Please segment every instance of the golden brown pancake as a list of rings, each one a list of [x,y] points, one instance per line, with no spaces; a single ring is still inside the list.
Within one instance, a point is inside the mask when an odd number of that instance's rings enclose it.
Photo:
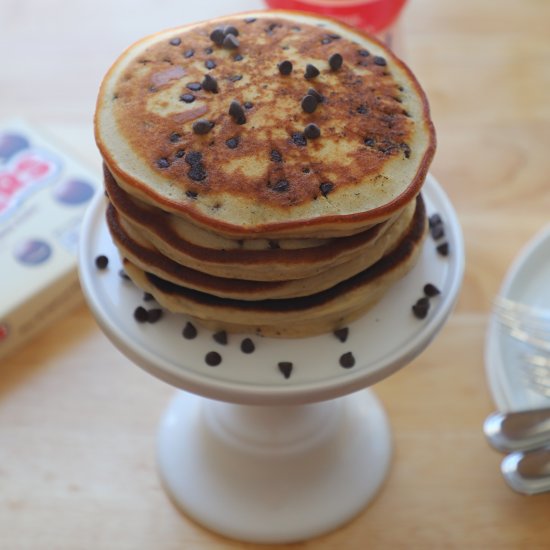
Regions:
[[[136,43],[122,54],[105,77],[99,93],[95,121],[96,142],[117,183],[129,193],[154,206],[172,212],[202,227],[230,237],[326,237],[348,235],[389,218],[419,193],[435,148],[435,138],[425,95],[410,70],[380,43],[341,23],[304,14],[265,11],[245,16],[226,17],[160,32]],[[233,27],[239,33],[222,46],[211,38],[213,31]],[[311,88],[321,98],[311,113],[301,105]],[[291,74],[281,74],[282,62],[292,63]],[[341,56],[342,62],[338,68],[333,56]]]

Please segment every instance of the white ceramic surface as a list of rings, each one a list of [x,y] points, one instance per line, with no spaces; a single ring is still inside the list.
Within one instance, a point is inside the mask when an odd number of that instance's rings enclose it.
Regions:
[[[506,330],[500,326],[495,315],[491,315],[486,338],[485,363],[489,386],[498,409],[502,411],[523,410],[550,406],[550,399],[531,389],[527,384],[521,372],[521,355],[525,348],[518,342],[507,334]],[[500,289],[499,295],[536,307],[550,308],[550,225],[538,233],[520,252],[508,271]]]

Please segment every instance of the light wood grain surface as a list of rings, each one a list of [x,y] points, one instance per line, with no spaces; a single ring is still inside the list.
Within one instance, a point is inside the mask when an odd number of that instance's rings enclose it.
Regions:
[[[550,548],[550,494],[533,497],[518,496],[505,485],[499,473],[500,456],[489,448],[480,432],[484,418],[494,407],[484,372],[484,338],[492,300],[507,269],[520,247],[548,222],[550,206],[550,2],[538,0],[464,1],[410,0],[404,19],[405,57],[428,93],[438,134],[438,150],[432,170],[453,201],[462,224],[466,243],[467,265],[463,288],[456,310],[436,341],[415,362],[374,387],[389,414],[396,449],[389,477],[378,497],[360,516],[334,533],[287,548],[327,549],[460,548]],[[113,549],[232,549],[257,547],[225,539],[207,531],[177,512],[161,488],[155,466],[155,439],[158,422],[174,390],[134,366],[109,343],[83,305],[0,364],[0,548],[38,550]],[[100,162],[93,143],[91,121],[98,84],[107,67],[124,47],[142,35],[188,21],[233,11],[234,6],[256,8],[261,2],[116,1],[0,0],[0,120],[17,115],[56,134],[99,174]]]

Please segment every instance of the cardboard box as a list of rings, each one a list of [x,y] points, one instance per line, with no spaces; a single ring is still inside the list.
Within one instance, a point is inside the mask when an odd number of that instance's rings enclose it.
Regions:
[[[22,121],[14,121],[0,124],[0,360],[80,302],[82,298],[77,275],[77,249],[80,225],[85,211],[94,194],[101,188],[99,176],[86,169],[67,153],[63,151],[48,138]]]

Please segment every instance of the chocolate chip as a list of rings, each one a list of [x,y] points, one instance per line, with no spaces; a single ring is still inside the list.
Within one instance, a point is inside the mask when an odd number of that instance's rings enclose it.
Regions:
[[[430,226],[430,231],[431,235],[434,240],[437,240],[444,237],[445,233],[444,227],[442,223],[434,225]]]
[[[295,145],[302,146],[306,146],[307,144],[307,140],[303,133],[301,132],[296,132],[292,134],[292,141]]]
[[[214,123],[208,120],[204,119],[199,119],[193,123],[192,127],[195,134],[202,135],[207,134],[214,127]]]
[[[318,103],[322,103],[323,102],[325,98],[319,92],[313,88],[309,88],[306,94],[314,97],[317,99]]]
[[[204,49],[204,53],[208,55],[212,54],[213,53],[213,49],[210,47],[208,47]]]
[[[431,227],[437,225],[439,225],[443,223],[443,221],[441,217],[437,212],[429,217],[429,226]]]
[[[191,322],[187,322],[182,332],[183,337],[187,339],[193,339],[197,337],[198,332],[196,328]]]
[[[195,51],[194,49],[187,49],[183,54],[184,58],[190,58],[194,55]]]
[[[425,295],[429,298],[434,297],[440,294],[441,293],[439,289],[434,285],[432,283],[428,283],[423,287],[423,291]]]
[[[230,34],[226,35],[223,41],[223,47],[226,49],[237,49],[239,46],[239,41],[234,35]]]
[[[198,195],[198,193],[192,190],[186,190],[185,194],[186,194],[187,197],[192,199],[196,199]]]
[[[228,340],[227,332],[224,329],[213,334],[213,338],[218,344],[225,345],[227,344]]]
[[[181,39],[177,37],[176,38],[172,38],[169,43],[171,44],[169,45],[177,46],[181,44]]]
[[[248,17],[244,19],[245,23],[249,24],[255,22],[257,19],[254,17]]]
[[[400,143],[399,147],[403,152],[405,158],[410,158],[411,150],[409,145],[405,143]]]
[[[235,82],[239,81],[244,77],[240,74],[236,74],[229,77],[229,79],[230,81]]]
[[[125,280],[130,280],[130,278],[126,272],[125,273],[124,269],[120,269],[118,273],[119,277]]]
[[[169,138],[170,142],[174,143],[178,142],[181,138],[181,136],[179,133],[175,132],[171,134]]]
[[[178,158],[183,158],[185,154],[185,150],[183,149],[178,149],[175,154],[175,157]]]
[[[210,37],[210,39],[216,44],[220,46],[223,44],[225,36],[223,27],[217,27],[211,32]]]
[[[367,105],[365,104],[361,104],[358,108],[357,106],[356,112],[360,114],[368,114],[368,112],[369,110]]]
[[[331,69],[331,70],[336,71],[340,69],[343,63],[343,58],[341,54],[337,53],[335,53],[329,57],[328,62]]]
[[[182,94],[180,97],[180,101],[182,101],[186,103],[190,103],[194,102],[196,98],[195,97],[193,94],[185,93],[187,94]]]
[[[190,152],[189,152],[186,158],[186,162],[191,166],[199,164],[202,160],[202,155],[200,152],[192,151]]]
[[[254,352],[255,350],[255,345],[253,341],[249,338],[244,338],[241,343],[240,348],[243,353],[250,354]]]
[[[320,72],[315,66],[311,64],[307,64],[304,76],[307,80],[312,79],[316,77],[320,74]]]
[[[316,109],[318,104],[318,100],[314,95],[310,95],[308,94],[302,98],[301,103],[302,110],[307,113],[313,113]]]
[[[233,26],[226,26],[224,29],[224,35],[226,35],[226,36],[230,34],[234,36],[239,36],[239,32],[237,28]]]
[[[280,243],[279,245],[278,241],[272,240],[268,240],[268,245],[269,249],[274,250],[280,249]]]
[[[376,145],[376,140],[373,138],[368,137],[370,138],[365,138],[364,142],[366,146],[373,147]]]
[[[446,242],[439,244],[436,248],[437,252],[441,255],[444,256],[448,256],[449,252],[449,246],[448,242]]]
[[[206,74],[202,82],[202,87],[203,89],[212,93],[218,93],[218,85],[216,79],[211,76],[212,75]]]
[[[206,179],[207,175],[206,171],[203,165],[200,163],[198,164],[192,165],[190,169],[187,173],[188,177],[194,181],[200,182]]]
[[[147,322],[151,324],[158,322],[162,317],[163,313],[162,309],[158,308],[153,308],[155,309],[151,309],[147,310]]]
[[[163,157],[163,158],[158,159],[156,163],[159,168],[164,169],[169,167],[170,166],[170,162],[167,158]]]
[[[198,91],[202,89],[202,87],[200,83],[198,82],[191,82],[186,85],[187,88],[193,91]]]
[[[252,108],[253,108],[253,103],[249,101],[248,101],[243,104],[244,108],[248,110]]]
[[[374,56],[374,64],[378,65],[379,66],[386,66],[387,64],[386,59],[380,56]]]
[[[210,70],[211,69],[215,68],[217,66],[215,61],[211,59],[207,59],[204,63],[205,67]]]
[[[340,356],[339,361],[340,365],[344,368],[352,368],[355,364],[355,358],[352,352],[346,352]]]
[[[413,314],[419,319],[423,319],[427,316],[429,309],[430,305],[428,297],[423,297],[419,299],[412,307]]]
[[[152,301],[154,300],[154,296],[150,293],[146,292],[144,292],[143,297],[142,296],[143,301],[147,302]]]
[[[229,109],[229,113],[236,123],[241,125],[246,123],[246,118],[245,113],[243,108],[239,102],[235,100],[233,100],[230,105]]]
[[[334,186],[334,184],[330,182],[324,182],[320,184],[319,188],[323,196],[325,197],[333,190]]]
[[[222,358],[220,354],[219,353],[214,351],[211,351],[206,354],[205,358],[205,362],[210,366],[217,366],[222,362]]]
[[[239,144],[240,140],[241,139],[237,136],[226,140],[226,142],[225,143],[228,148],[233,149],[237,148]]]
[[[333,332],[334,336],[341,342],[343,343],[347,341],[349,333],[349,331],[348,327],[342,327],[344,328],[337,329]]]
[[[287,60],[286,60],[284,61],[283,61],[277,65],[279,72],[282,75],[288,75],[292,72],[293,68],[293,65],[291,61]]]
[[[315,139],[319,137],[320,137],[321,133],[320,128],[316,125],[312,123],[307,125],[304,130],[304,135],[309,139]]]
[[[290,378],[293,368],[293,362],[283,361],[278,363],[278,366],[279,370],[283,375],[285,379],[286,379]]]
[[[109,263],[108,257],[104,255],[100,255],[95,258],[95,264],[98,269],[105,269],[108,265],[108,261]]]
[[[280,152],[276,150],[272,150],[270,154],[270,157],[272,161],[279,163],[283,161],[283,158]]]
[[[237,54],[233,57],[234,62],[235,61],[240,61],[244,59],[243,55],[239,53]]]
[[[142,306],[138,306],[134,311],[134,318],[137,322],[142,323],[143,323],[147,322],[148,318],[148,313],[146,309]]]
[[[370,52],[369,51],[365,49],[362,49],[358,51],[358,54],[363,57],[367,57],[370,56]]]
[[[273,185],[272,189],[277,192],[280,193],[288,191],[289,187],[289,182],[286,180],[281,179],[283,180],[279,180]]]

